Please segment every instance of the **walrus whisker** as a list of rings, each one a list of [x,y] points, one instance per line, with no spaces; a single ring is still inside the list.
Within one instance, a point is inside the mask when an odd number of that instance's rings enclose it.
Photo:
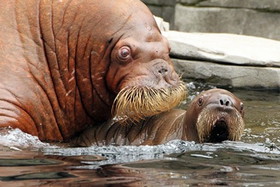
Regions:
[[[238,140],[240,140],[245,125],[243,119],[242,121],[242,117],[240,113],[237,112],[235,113],[236,117],[234,118],[235,120],[234,122],[230,122],[230,123],[239,124],[238,126],[229,126],[229,133],[230,137],[229,138],[235,141]]]
[[[113,104],[112,111],[113,116],[118,116],[125,121],[128,120],[133,122],[137,122],[147,117],[155,115],[162,112],[167,111],[173,108],[178,105],[181,101],[185,99],[186,95],[186,90],[185,86],[182,81],[179,86],[175,88],[171,87],[166,89],[156,89],[148,87],[139,87],[135,86],[126,88],[120,91],[116,97]]]
[[[202,143],[209,139],[211,132],[215,126],[217,122],[221,119],[220,116],[215,115],[215,112],[211,111],[211,109],[205,108],[200,114],[197,120],[197,129],[199,138],[199,142]],[[234,108],[235,111],[230,115],[236,115],[236,116],[232,118],[236,121],[231,121],[231,117],[227,122],[228,135],[228,139],[233,141],[240,140],[244,127],[245,126],[240,113],[235,109]],[[236,125],[231,125],[234,124]]]

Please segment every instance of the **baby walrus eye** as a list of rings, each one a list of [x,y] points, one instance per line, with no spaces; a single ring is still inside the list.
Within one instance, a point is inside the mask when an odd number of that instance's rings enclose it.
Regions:
[[[129,47],[128,46],[124,46],[120,48],[118,54],[118,56],[119,60],[124,61],[128,60],[129,59],[131,55],[131,51]]]
[[[244,105],[241,101],[240,108],[241,113],[244,109]]]
[[[200,98],[198,100],[198,105],[201,106],[203,105],[203,100],[204,99]]]

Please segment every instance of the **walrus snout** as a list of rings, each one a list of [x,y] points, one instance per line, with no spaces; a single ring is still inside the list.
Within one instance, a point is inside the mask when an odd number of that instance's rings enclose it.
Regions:
[[[230,98],[224,95],[223,94],[219,100],[220,105],[223,106],[232,106],[233,104],[233,102],[229,99]]]
[[[216,110],[220,113],[226,113],[231,114],[229,113],[235,112],[235,107],[233,102],[229,96],[228,95],[220,94],[222,95],[218,95],[220,96],[216,98],[212,98],[212,102],[206,107],[212,108],[212,110]]]
[[[179,82],[180,84],[180,79],[177,73],[174,71],[173,66],[172,66],[166,61],[162,59],[155,59],[157,60],[153,60],[151,68],[152,73],[155,75],[156,79],[158,79],[157,87],[162,87],[162,88],[178,86]]]

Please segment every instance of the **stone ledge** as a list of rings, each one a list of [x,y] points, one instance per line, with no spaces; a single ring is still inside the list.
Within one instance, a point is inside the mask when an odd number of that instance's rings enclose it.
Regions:
[[[216,86],[242,88],[256,88],[275,89],[280,91],[280,43],[279,41],[256,37],[230,34],[195,33],[186,33],[174,31],[167,31],[162,34],[167,37],[171,46],[171,56],[174,62],[176,70],[185,79],[190,79],[204,81]]]
[[[171,46],[171,56],[176,58],[189,59],[197,59],[209,61],[214,62],[218,62],[226,64],[234,64],[244,66],[253,66],[280,67],[280,43],[279,41],[256,37],[240,35],[230,34],[197,33],[188,33],[173,31],[163,32],[163,35],[168,39]]]
[[[279,0],[178,0],[177,2],[182,4],[191,6],[215,7],[234,8],[239,8],[254,9],[258,10],[275,11],[280,11],[280,4]]]
[[[159,28],[162,32],[165,31],[169,31],[170,26],[168,22],[166,22],[160,17],[154,16],[156,22]]]
[[[183,79],[201,80],[213,85],[223,87],[246,88],[258,88],[275,89],[280,91],[280,68],[262,67],[247,67],[231,65],[223,65],[209,62],[193,61],[187,60],[173,59],[176,71],[181,75]]]
[[[175,5],[177,1],[178,0],[140,0],[142,1],[146,4],[150,5],[165,6],[175,6]]]

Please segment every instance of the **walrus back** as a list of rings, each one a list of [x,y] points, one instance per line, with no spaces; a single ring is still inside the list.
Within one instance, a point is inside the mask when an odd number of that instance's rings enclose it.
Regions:
[[[142,42],[138,37],[136,41],[143,47],[143,42],[150,43],[150,47],[154,50],[155,44],[163,46],[160,51],[164,52],[166,65],[172,66],[168,53],[167,41],[163,39],[150,11],[141,1],[131,0],[74,0],[56,1],[46,0],[42,1],[36,0],[12,0],[1,2],[0,13],[0,126],[5,127],[9,126],[21,129],[26,132],[37,136],[42,140],[67,140],[87,127],[104,122],[111,118],[111,107],[118,90],[112,90],[108,84],[108,78],[107,74],[111,65],[111,52],[125,33],[140,33]],[[143,56],[147,57],[149,52],[145,51]],[[149,54],[153,59],[155,54]],[[148,32],[144,36],[143,31]],[[139,32],[134,32],[137,28]]]
[[[71,111],[64,110],[67,102],[74,103],[75,98],[65,100],[66,90],[62,80],[59,69],[63,68],[63,63],[59,64],[56,49],[54,35],[52,32],[52,24],[51,10],[52,6],[51,1],[45,1],[45,5],[42,1],[33,0],[23,1],[11,1],[1,1],[0,13],[0,76],[0,126],[3,127],[9,126],[20,129],[33,135],[39,136],[41,140],[61,140],[69,138],[75,132],[79,131],[84,128],[71,123],[71,119],[66,119],[73,114],[66,115],[65,112],[71,113]],[[85,122],[85,120],[80,121]]]

